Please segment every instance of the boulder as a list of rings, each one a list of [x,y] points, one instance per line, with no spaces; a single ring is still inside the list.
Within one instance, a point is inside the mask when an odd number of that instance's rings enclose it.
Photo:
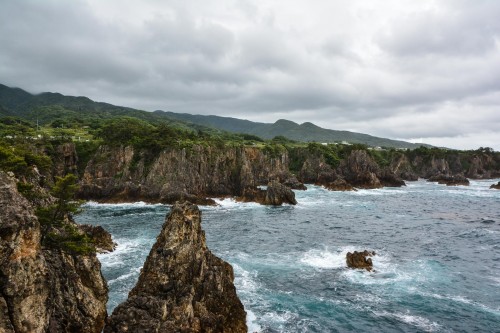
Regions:
[[[469,181],[465,176],[458,174],[460,175],[458,175],[439,174],[431,177],[429,177],[428,181],[434,182],[438,182],[438,184],[444,184],[448,186],[458,186],[460,185],[465,186],[469,186]]]
[[[369,251],[365,250],[362,252],[354,251],[353,253],[349,252],[347,253],[346,258],[346,262],[349,268],[365,269],[370,272],[373,268],[373,264],[371,258],[367,258],[375,255],[375,251]]]
[[[186,202],[175,204],[168,215],[160,233],[146,260],[136,285],[129,294],[128,299],[117,307],[109,318],[103,332],[247,332],[245,309],[237,296],[233,282],[234,276],[232,266],[212,254],[206,245],[205,234],[201,227],[201,213],[196,205]]]
[[[405,182],[398,176],[388,168],[384,168],[380,173],[378,177],[383,186],[388,187],[399,187],[406,186]]]
[[[263,204],[266,205],[273,205],[278,206],[284,203],[295,205],[297,204],[295,197],[295,193],[288,187],[276,181],[273,181],[268,184]]]
[[[492,184],[490,187],[490,189],[495,189],[500,190],[500,181],[496,184]]]
[[[325,183],[324,187],[332,191],[355,191],[355,189],[348,183],[343,179],[341,178],[339,178],[334,181],[326,184]]]
[[[104,253],[111,252],[115,250],[117,244],[113,241],[110,233],[100,226],[89,225],[87,224],[81,224],[83,225],[78,225],[79,229],[92,239],[98,253]]]

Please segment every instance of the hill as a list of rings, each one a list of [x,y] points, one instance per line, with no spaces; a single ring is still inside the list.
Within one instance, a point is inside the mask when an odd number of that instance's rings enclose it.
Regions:
[[[163,112],[171,118],[192,123],[232,132],[252,134],[267,139],[271,139],[277,136],[283,136],[292,140],[303,142],[323,142],[330,143],[346,141],[346,142],[364,144],[371,146],[402,148],[407,148],[414,149],[419,147],[423,144],[416,144],[403,141],[382,138],[355,132],[326,129],[309,122],[298,124],[292,121],[281,119],[273,123],[266,123],[256,122],[228,117],[197,115],[169,112]],[[163,111],[154,111],[160,113]],[[423,145],[429,147],[431,145]]]
[[[0,84],[0,116],[17,116],[33,122],[38,121],[42,124],[50,124],[57,120],[60,124],[69,123],[78,123],[91,126],[95,121],[121,116],[126,116],[156,123],[161,122],[179,128],[209,132],[223,132],[242,133],[254,135],[267,139],[271,139],[277,136],[283,136],[289,139],[301,142],[325,142],[330,143],[346,141],[350,143],[358,143],[373,146],[415,149],[421,145],[407,142],[382,138],[360,133],[334,130],[322,128],[309,122],[300,124],[287,120],[281,119],[272,124],[227,117],[198,115],[160,111],[151,112],[94,101],[86,97],[81,96],[77,97],[48,92],[35,95],[29,93],[19,88],[13,88]]]

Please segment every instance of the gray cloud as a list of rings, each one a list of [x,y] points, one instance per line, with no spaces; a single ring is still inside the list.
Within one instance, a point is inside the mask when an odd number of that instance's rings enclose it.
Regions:
[[[271,122],[283,117],[298,122],[311,121],[328,128],[353,130],[375,135],[405,139],[428,138],[430,143],[446,142],[450,147],[492,146],[500,151],[500,134],[495,134],[499,125],[500,83],[500,3],[493,1],[451,0],[435,1],[355,1],[339,0],[305,5],[297,0],[271,2],[226,0],[212,3],[199,0],[187,1],[119,1],[77,0],[69,2],[24,0],[0,2],[0,76],[4,84],[22,87],[32,92],[53,91],[74,95],[85,95],[93,99],[150,110],[160,109],[201,114],[215,114]]]

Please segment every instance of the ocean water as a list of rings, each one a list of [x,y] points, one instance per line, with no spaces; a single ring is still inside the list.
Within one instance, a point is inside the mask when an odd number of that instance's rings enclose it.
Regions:
[[[470,187],[450,187],[422,181],[408,182],[408,187],[350,192],[332,192],[312,185],[307,191],[296,191],[298,206],[268,207],[252,203],[237,203],[228,199],[219,201],[217,207],[202,207],[202,223],[210,250],[234,267],[237,292],[246,309],[249,332],[500,332],[500,191],[488,187],[499,180],[471,181]],[[161,227],[169,206],[138,203],[109,205],[92,203],[85,204],[83,213],[76,217],[78,222],[98,224],[110,231],[118,245],[116,252],[98,255],[110,290],[108,312],[125,299],[136,282],[143,263]],[[373,258],[374,272],[346,269],[345,256],[348,251],[365,249],[377,251]]]

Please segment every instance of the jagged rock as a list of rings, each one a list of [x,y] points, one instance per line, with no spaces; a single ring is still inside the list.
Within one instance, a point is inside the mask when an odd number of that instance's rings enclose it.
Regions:
[[[130,293],[128,299],[117,307],[108,319],[104,332],[247,332],[246,315],[242,304],[238,298],[233,284],[234,274],[230,265],[212,254],[206,245],[205,235],[201,227],[201,214],[197,206],[189,203],[177,203],[172,208],[152,249],[147,258],[136,285]]]
[[[117,244],[112,240],[111,234],[107,231],[101,226],[97,226],[84,224],[80,224],[82,225],[78,225],[79,229],[83,231],[86,235],[90,237],[96,247],[97,252],[102,253],[111,252],[115,250]]]
[[[348,183],[343,179],[342,178],[338,178],[333,182],[328,183],[323,186],[326,188],[332,191],[355,191],[355,189]]]
[[[500,182],[496,183],[498,184],[493,184],[489,187],[492,189],[495,189],[500,190]]]
[[[78,159],[74,143],[64,143],[56,147],[56,154],[53,155],[53,169],[54,175],[62,177],[68,173],[77,173],[77,167]]]
[[[282,184],[292,189],[299,190],[307,190],[307,187],[302,183],[295,177],[291,177],[286,179],[285,179]]]
[[[334,169],[329,165],[325,161],[323,157],[309,156],[304,162],[302,166],[298,176],[300,181],[307,183],[312,183],[320,185],[330,182],[334,181],[337,177]]]
[[[368,251],[366,250],[362,252],[354,251],[353,253],[349,252],[347,253],[346,258],[346,263],[349,268],[352,268],[365,269],[370,272],[373,268],[373,264],[371,258],[367,258],[375,255],[375,251]]]
[[[387,168],[383,170],[382,171],[378,176],[383,186],[388,187],[399,187],[406,186],[405,182],[398,176],[393,172],[389,169]]]
[[[434,176],[433,176],[428,179],[428,181],[434,182],[438,182],[440,184],[444,184],[448,186],[458,186],[460,185],[465,186],[469,186],[469,183],[470,184],[468,179],[462,175],[447,175],[442,174]]]
[[[376,163],[366,151],[362,150],[355,150],[344,160],[341,163],[339,167],[341,173],[346,181],[356,187],[367,189],[379,188],[383,186],[377,176],[379,169]]]
[[[49,294],[46,282],[47,278],[46,274],[47,268],[40,245],[40,226],[31,206],[28,201],[17,192],[15,179],[0,171],[0,307],[2,314],[0,318],[0,332],[44,332],[48,326],[49,310],[46,305]]]
[[[81,255],[67,254],[57,249],[41,248],[41,229],[37,218],[33,213],[33,208],[25,198],[18,193],[15,179],[0,171],[0,320],[0,332],[87,332],[96,333],[101,332],[106,317],[107,285],[100,272],[100,264],[95,255]]]
[[[183,192],[171,192],[162,195],[160,202],[167,204],[173,204],[178,201],[188,201],[198,205],[208,205],[213,206],[217,204],[213,199],[195,195]]]
[[[268,185],[263,203],[265,205],[273,205],[278,206],[284,203],[295,205],[297,204],[295,197],[295,193],[288,187],[276,181],[271,181]]]
[[[256,187],[246,187],[242,192],[241,196],[237,197],[235,201],[244,202],[255,202],[263,204],[266,196],[266,191]]]

